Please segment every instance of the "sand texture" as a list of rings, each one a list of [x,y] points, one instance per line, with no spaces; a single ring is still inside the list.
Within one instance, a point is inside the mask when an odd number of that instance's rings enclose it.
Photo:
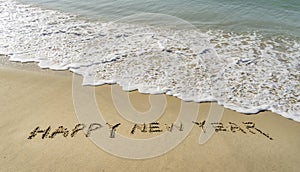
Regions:
[[[203,144],[199,144],[199,137],[205,128],[200,125],[207,117],[212,106],[217,107],[218,105],[210,103],[187,103],[189,107],[199,107],[196,121],[189,121],[193,127],[184,140],[173,149],[164,153],[160,156],[146,159],[137,159],[123,158],[113,155],[114,150],[105,151],[91,141],[91,136],[97,137],[96,131],[92,131],[88,137],[86,132],[89,125],[95,121],[88,121],[90,113],[87,109],[87,117],[78,116],[78,109],[74,108],[72,89],[73,74],[69,72],[49,72],[29,71],[1,67],[0,75],[0,171],[298,171],[300,166],[300,148],[300,124],[276,114],[268,112],[263,112],[256,115],[246,115],[226,109],[219,124],[210,124],[217,129],[222,130],[213,134],[211,138]],[[147,139],[155,137],[169,131],[167,127],[175,121],[181,109],[181,100],[175,97],[165,96],[167,103],[162,116],[154,122],[159,122],[158,129],[163,131],[150,132],[148,123],[144,132],[137,128],[132,135],[134,124],[120,115],[113,102],[111,89],[121,89],[115,85],[96,86],[95,93],[95,102],[104,119],[108,124],[101,123],[102,129],[120,123],[116,130],[115,138],[111,138],[111,133],[107,132],[107,138],[102,137],[98,139],[110,139],[112,144],[122,135],[132,139]],[[150,108],[148,101],[149,95],[135,92],[129,92],[129,97],[135,109],[142,112]],[[37,133],[34,137],[31,132],[38,127],[45,130],[50,126],[51,128],[48,135],[43,139],[43,133]],[[75,126],[82,123],[83,119],[87,128],[71,135]],[[166,139],[161,143],[153,143],[153,149],[158,146],[167,148],[170,143]],[[69,131],[64,137],[64,133],[52,134],[60,126]],[[140,150],[151,154],[151,147],[145,147]],[[125,150],[131,146],[125,144],[119,148]],[[181,129],[185,130],[188,126],[184,125]],[[223,124],[224,128],[216,126]],[[249,126],[255,123],[255,128]],[[114,93],[117,100],[119,95]],[[177,133],[179,128],[174,128]],[[77,84],[77,88],[83,87]]]

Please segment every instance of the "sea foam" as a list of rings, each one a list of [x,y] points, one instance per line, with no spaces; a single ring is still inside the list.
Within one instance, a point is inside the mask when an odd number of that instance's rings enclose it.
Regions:
[[[228,33],[218,30],[202,32],[195,28],[180,29],[126,22],[104,22],[86,19],[66,13],[18,3],[14,1],[0,1],[0,53],[9,56],[11,61],[28,62],[37,62],[41,68],[49,68],[55,70],[70,70],[83,76],[83,85],[100,85],[110,83],[117,83],[125,90],[137,90],[143,93],[159,94],[163,93],[175,96],[183,100],[199,102],[208,101],[216,101],[223,106],[245,113],[254,113],[264,110],[270,110],[293,120],[300,122],[300,68],[299,64],[300,54],[299,40],[274,35],[269,37],[258,33]]]

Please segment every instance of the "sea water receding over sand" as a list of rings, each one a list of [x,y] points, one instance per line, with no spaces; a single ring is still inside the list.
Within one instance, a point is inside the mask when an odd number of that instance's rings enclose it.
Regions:
[[[141,14],[126,18],[118,22],[104,22],[96,20],[91,20],[67,13],[19,3],[11,0],[5,1],[0,0],[0,53],[9,56],[11,61],[28,62],[38,62],[40,67],[58,70],[70,70],[84,76],[84,85],[99,85],[109,83],[117,83],[122,86],[124,90],[133,90],[137,89],[141,92],[155,94],[164,93],[178,97],[183,100],[200,102],[207,101],[216,101],[220,104],[243,113],[255,113],[262,110],[270,110],[293,120],[300,122],[300,68],[299,63],[300,41],[283,35],[269,35],[256,32],[233,33],[220,30],[206,31],[201,31],[183,21],[170,16],[154,14]],[[175,28],[153,24],[147,25],[129,21],[154,17],[158,18],[165,17],[165,19],[179,21],[183,27]]]

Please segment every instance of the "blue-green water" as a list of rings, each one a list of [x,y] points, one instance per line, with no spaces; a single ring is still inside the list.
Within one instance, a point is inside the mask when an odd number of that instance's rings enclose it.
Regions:
[[[257,31],[282,33],[300,36],[300,0],[213,0],[145,0],[141,1],[137,0],[87,0],[83,1],[77,0],[21,0],[28,2],[42,5],[49,8],[59,9],[65,11],[95,18],[99,18],[107,20],[115,20],[127,16],[137,14],[142,12],[167,14],[178,17],[191,23],[201,28],[220,29],[227,31],[237,31],[241,32],[246,31]]]
[[[208,101],[216,101],[223,106],[245,113],[256,113],[263,110],[269,110],[296,121],[300,122],[300,35],[299,30],[300,22],[299,1],[293,0],[255,0],[249,1],[239,0],[212,0],[208,1],[200,0],[167,0],[163,1],[153,0],[136,1],[130,0],[117,0],[113,1],[103,0],[88,0],[84,1],[74,0],[0,0],[0,53],[9,56],[10,60],[24,62],[37,62],[41,68],[48,68],[56,70],[70,70],[83,76],[83,84],[96,85],[116,83],[120,85],[126,90],[137,90],[141,92],[154,94],[163,93],[175,96],[183,100],[199,102]]]

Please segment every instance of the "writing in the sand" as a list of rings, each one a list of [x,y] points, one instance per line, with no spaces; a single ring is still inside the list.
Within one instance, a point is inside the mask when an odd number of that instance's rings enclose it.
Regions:
[[[235,133],[240,132],[244,134],[249,134],[247,133],[256,134],[260,134],[271,140],[273,140],[273,138],[268,134],[264,132],[260,129],[256,127],[254,122],[242,122],[242,125],[239,125],[233,122],[228,122],[227,125],[221,122],[213,122],[215,123],[210,123],[215,130],[215,132],[228,132]],[[199,122],[193,121],[194,124],[201,128],[203,132],[206,132],[205,123],[206,121]]]
[[[46,128],[42,128],[38,126],[33,129],[27,139],[32,139],[40,134],[42,139],[50,138],[51,139],[55,138],[57,135],[61,135],[64,137],[69,137],[74,138],[79,131],[87,130],[84,133],[85,136],[88,137],[95,131],[100,129],[104,126],[96,122],[89,125],[83,124],[76,124],[73,128],[69,129],[63,126],[59,126],[53,130],[51,126],[49,126]],[[260,129],[256,127],[255,123],[247,121],[248,122],[243,122],[239,124],[232,122],[225,123],[219,122],[215,122],[208,124],[212,126],[216,133],[225,132],[236,133],[240,132],[244,134],[249,134],[253,135],[258,134],[264,136],[270,140],[274,139],[268,134],[264,132]],[[149,134],[165,132],[173,132],[175,128],[178,132],[183,131],[184,127],[182,123],[179,125],[173,124],[164,124],[157,122],[153,122],[148,124],[134,124],[129,130],[130,134],[136,134],[137,132],[145,134]],[[117,128],[121,127],[121,123],[112,124],[106,123],[110,129],[108,135],[111,138],[115,138],[115,133]],[[192,124],[199,127],[205,133],[207,125],[205,120],[203,121],[192,121]]]

